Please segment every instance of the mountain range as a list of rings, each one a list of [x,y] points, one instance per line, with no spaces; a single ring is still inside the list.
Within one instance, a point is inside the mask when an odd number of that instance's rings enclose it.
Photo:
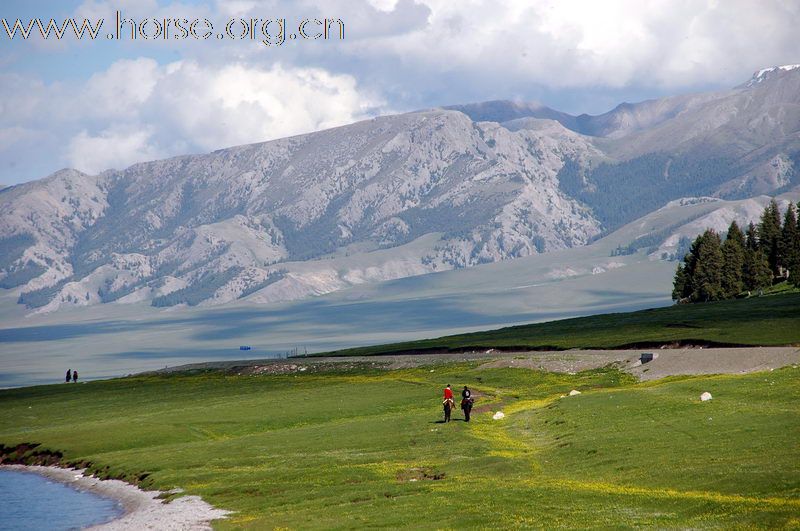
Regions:
[[[311,134],[138,164],[92,176],[68,168],[40,180],[0,189],[0,284],[33,312],[48,312],[67,307],[112,303],[146,303],[159,307],[225,304],[240,299],[256,303],[289,301],[365,284],[475,266],[583,246],[670,205],[704,204],[703,217],[738,200],[742,222],[759,214],[745,199],[790,192],[800,186],[800,64],[763,69],[737,88],[721,92],[683,95],[619,106],[604,114],[575,116],[536,104],[500,101],[446,107],[377,118]],[[666,225],[619,244],[627,249],[647,248],[651,260],[670,260],[680,254],[681,241],[692,236],[687,218],[681,224]]]

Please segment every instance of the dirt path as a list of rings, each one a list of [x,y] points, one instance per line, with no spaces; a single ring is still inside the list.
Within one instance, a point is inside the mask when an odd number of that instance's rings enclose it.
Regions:
[[[504,358],[488,362],[481,367],[520,367],[558,372],[577,372],[616,363],[624,370],[643,380],[652,380],[674,375],[729,374],[741,374],[779,368],[784,366],[800,364],[800,349],[793,347],[752,347],[750,348],[694,348],[650,350],[570,351],[527,354],[518,354],[510,359]],[[643,364],[640,360],[640,355],[647,352],[653,354],[653,360]]]
[[[462,353],[454,353],[352,357],[295,358],[287,360],[246,360],[193,364],[155,371],[159,373],[193,370],[215,369],[228,371],[235,374],[281,374],[301,372],[314,372],[373,369],[391,370],[464,361],[486,361],[481,368],[512,367],[571,373],[602,367],[615,363],[622,369],[644,380],[652,380],[674,375],[717,374],[741,374],[779,368],[784,366],[800,364],[800,347],[747,347],[743,348],[689,348],[645,350],[576,350],[545,352],[499,352],[490,350]],[[640,363],[640,355],[646,352],[653,353],[653,360],[644,364]]]

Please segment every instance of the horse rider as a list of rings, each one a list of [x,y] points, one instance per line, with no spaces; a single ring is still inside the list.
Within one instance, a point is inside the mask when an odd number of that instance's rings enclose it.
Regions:
[[[445,422],[450,422],[450,414],[454,405],[453,392],[449,383],[444,390],[444,394],[443,405],[445,416]]]
[[[454,395],[450,384],[448,384],[444,390],[444,398],[445,400],[449,399],[452,400]]]
[[[465,421],[468,422],[470,421],[470,415],[474,400],[471,396],[471,392],[466,385],[465,385],[461,393],[462,400],[461,401],[461,409],[463,410],[465,417]]]

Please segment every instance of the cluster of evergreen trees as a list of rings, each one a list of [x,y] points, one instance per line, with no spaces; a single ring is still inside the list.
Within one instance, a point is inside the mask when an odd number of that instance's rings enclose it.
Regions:
[[[695,239],[689,251],[678,266],[674,280],[673,299],[682,302],[700,302],[734,298],[745,292],[760,290],[788,278],[793,285],[800,287],[800,225],[798,221],[799,202],[796,210],[791,202],[782,220],[777,202],[772,200],[763,212],[758,226],[751,222],[744,234],[735,221],[731,224],[723,241],[719,234],[709,229]]]

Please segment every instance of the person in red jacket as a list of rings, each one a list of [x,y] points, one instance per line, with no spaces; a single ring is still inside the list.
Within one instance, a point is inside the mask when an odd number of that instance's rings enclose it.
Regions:
[[[444,390],[444,399],[453,399],[453,392],[450,385],[448,384]]]
[[[450,385],[448,384],[444,390],[444,398],[443,402],[444,414],[444,422],[450,422],[451,412],[454,406],[453,393]]]

